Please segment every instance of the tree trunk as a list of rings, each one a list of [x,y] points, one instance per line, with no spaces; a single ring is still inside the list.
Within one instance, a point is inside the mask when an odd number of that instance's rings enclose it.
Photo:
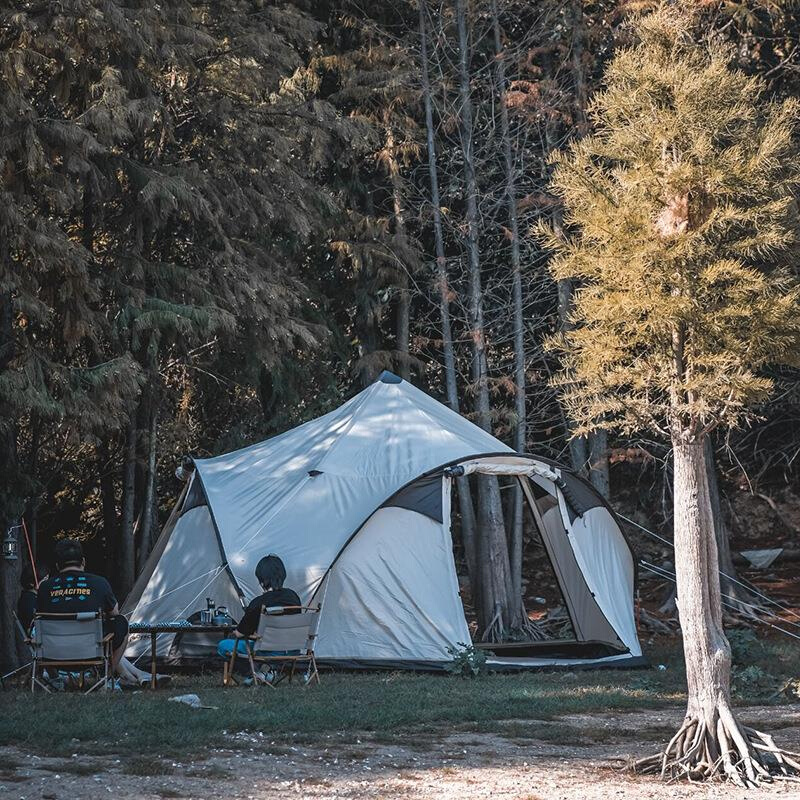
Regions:
[[[99,446],[97,465],[99,488],[101,499],[103,525],[104,555],[106,574],[110,576],[116,576],[118,571],[117,555],[119,534],[115,488],[114,480],[108,444],[104,439]],[[112,585],[116,583],[116,579],[112,579]],[[118,586],[113,587],[119,591]]]
[[[21,529],[15,528],[14,534],[18,543],[19,557],[15,560],[7,560],[0,555],[0,674],[18,668],[22,654],[13,615],[16,608],[20,590],[19,578],[25,555]],[[18,523],[23,504],[19,483],[16,416],[0,406],[0,539],[4,538],[7,530]],[[0,374],[10,367],[16,352],[14,334],[14,308],[11,291],[0,293]],[[7,245],[0,245],[3,249],[3,267],[8,263]]]
[[[134,528],[137,443],[136,413],[132,411],[130,415],[130,421],[127,429],[123,463],[121,528],[120,532],[119,553],[119,578],[120,594],[123,599],[133,586],[135,575],[135,537]]]
[[[470,82],[466,0],[456,0],[456,10],[459,45],[459,89],[461,104],[461,146],[464,164],[466,211],[466,242],[469,264],[468,276],[470,289],[469,310],[470,333],[473,347],[472,367],[477,423],[487,431],[491,432],[491,406],[489,394],[478,231],[477,184],[473,146],[473,116]],[[499,486],[496,477],[478,476],[479,494],[479,554],[483,557],[479,566],[481,578],[479,616],[479,629],[484,640],[500,640],[511,629],[524,626],[520,599],[512,597],[511,576]]]
[[[157,404],[152,403],[148,428],[147,451],[147,467],[144,497],[141,515],[140,543],[138,553],[137,576],[143,569],[152,546],[152,533],[154,525],[155,511],[154,505],[155,501],[157,430]]]
[[[394,231],[400,255],[401,267],[397,283],[396,330],[396,342],[398,373],[403,379],[408,380],[410,376],[409,347],[410,325],[410,299],[408,275],[408,265],[404,262],[408,251],[405,224],[405,218],[401,180],[397,160],[394,153],[395,147],[394,129],[388,120],[385,126],[386,136],[387,164],[392,193],[394,220]]]
[[[718,769],[739,785],[753,787],[759,780],[758,772],[767,761],[752,745],[755,738],[769,745],[769,737],[741,727],[734,717],[730,696],[731,650],[723,629],[717,551],[705,453],[704,442],[686,442],[677,437],[673,441],[674,471],[674,536],[678,611],[682,631],[688,690],[687,712],[682,727],[659,756],[638,763],[645,771],[659,768],[663,777],[710,778]]]
[[[589,477],[592,484],[604,498],[609,498],[610,494],[608,446],[608,440],[607,431],[598,429],[588,437],[589,453]]]
[[[426,123],[426,134],[429,178],[431,186],[431,203],[436,255],[436,277],[438,288],[441,323],[446,395],[449,407],[456,413],[460,413],[450,313],[450,294],[444,245],[436,153],[428,57],[427,14],[427,0],[419,0],[419,20],[421,47],[421,74]],[[468,478],[462,476],[456,480],[461,526],[462,542],[473,595],[473,601],[477,603],[478,584],[475,521],[474,509]]]
[[[515,170],[506,97],[506,72],[497,5],[497,0],[492,0],[492,13],[499,112],[505,171],[505,189],[511,244],[514,370],[514,401],[515,415],[514,448],[523,454],[526,450],[526,389],[523,302],[520,247],[515,180]],[[513,489],[511,534],[509,544],[509,554],[512,597],[522,599],[523,502],[522,489],[518,481],[514,481]]]

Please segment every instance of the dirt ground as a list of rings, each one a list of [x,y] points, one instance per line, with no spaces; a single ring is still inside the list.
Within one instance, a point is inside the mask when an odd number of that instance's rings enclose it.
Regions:
[[[228,732],[221,734],[219,746],[179,760],[140,756],[122,751],[114,755],[75,755],[71,758],[45,758],[13,748],[0,748],[0,799],[85,800],[106,797],[139,799],[182,798],[264,800],[291,798],[440,798],[444,800],[487,798],[494,800],[634,800],[672,798],[735,798],[753,796],[720,783],[710,786],[666,785],[655,779],[636,777],[619,770],[633,759],[654,751],[681,719],[678,710],[565,717],[548,723],[526,720],[504,722],[492,733],[441,733],[386,742],[379,736],[329,736],[314,744],[271,742],[256,734]],[[742,708],[743,721],[774,732],[779,743],[789,750],[800,751],[800,706]],[[800,799],[800,784],[776,783],[761,795]]]

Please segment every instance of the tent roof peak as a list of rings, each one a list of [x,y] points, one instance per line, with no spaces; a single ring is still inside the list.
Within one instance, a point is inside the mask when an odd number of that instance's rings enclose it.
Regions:
[[[403,379],[399,376],[385,369],[379,376],[377,380],[380,382],[388,384],[398,384],[403,382]]]

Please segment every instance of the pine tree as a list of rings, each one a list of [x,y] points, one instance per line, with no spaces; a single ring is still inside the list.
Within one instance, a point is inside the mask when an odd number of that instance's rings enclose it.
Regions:
[[[671,442],[674,462],[674,534],[679,612],[683,636],[689,696],[685,721],[662,754],[639,765],[665,775],[704,778],[720,773],[749,788],[787,768],[768,736],[743,727],[735,718],[730,699],[731,650],[724,634],[715,538],[704,445],[713,429],[740,426],[752,417],[752,407],[770,394],[771,382],[762,371],[767,364],[797,362],[800,353],[799,284],[788,269],[800,241],[795,193],[800,186],[796,141],[798,102],[769,100],[762,81],[734,68],[732,51],[709,37],[693,39],[690,16],[664,8],[637,20],[634,31],[639,43],[618,52],[605,73],[606,88],[590,104],[595,132],[558,155],[553,187],[564,201],[567,225],[576,233],[570,240],[550,234],[553,276],[577,282],[571,328],[562,339],[566,369],[560,379],[568,412],[582,424],[577,433],[599,428],[659,433]]]

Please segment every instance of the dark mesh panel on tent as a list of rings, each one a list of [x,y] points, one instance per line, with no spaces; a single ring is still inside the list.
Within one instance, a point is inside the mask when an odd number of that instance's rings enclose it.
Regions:
[[[442,477],[439,473],[421,478],[403,489],[386,502],[383,507],[394,507],[407,509],[424,515],[438,522],[443,522],[442,495]]]

